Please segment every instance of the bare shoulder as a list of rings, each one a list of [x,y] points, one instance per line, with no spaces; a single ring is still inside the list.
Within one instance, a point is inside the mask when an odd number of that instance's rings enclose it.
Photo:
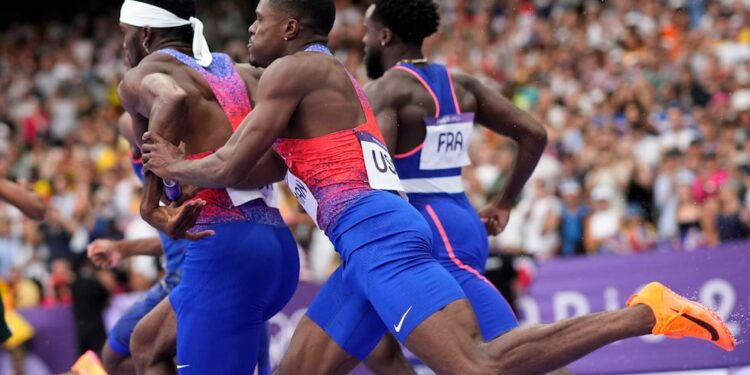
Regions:
[[[259,84],[259,89],[263,94],[274,93],[278,94],[293,92],[298,95],[303,95],[309,91],[319,87],[324,83],[328,76],[329,69],[331,69],[332,64],[321,63],[318,56],[313,57],[305,56],[298,53],[277,59],[263,71]]]
[[[472,92],[482,85],[480,81],[475,77],[471,75],[463,73],[451,73],[451,77],[455,85]]]
[[[130,69],[126,72],[120,85],[121,93],[136,93],[143,82],[144,78],[154,73],[162,73],[166,74],[169,70],[167,65],[171,62],[164,57],[170,57],[165,54],[152,54],[146,58],[137,66]]]
[[[262,68],[258,68],[246,63],[242,64],[236,64],[236,68],[239,75],[247,87],[250,94],[250,100],[253,105],[255,105],[254,99],[257,94],[258,87],[260,79],[264,70]]]
[[[257,81],[259,80],[264,70],[264,69],[253,66],[247,63],[240,64],[236,64],[236,68],[239,74],[245,79],[251,79]]]
[[[375,109],[381,107],[389,107],[398,108],[399,106],[409,102],[409,98],[413,90],[412,85],[414,85],[413,78],[406,73],[395,70],[389,70],[381,77],[369,83],[365,87],[365,91],[368,98]]]

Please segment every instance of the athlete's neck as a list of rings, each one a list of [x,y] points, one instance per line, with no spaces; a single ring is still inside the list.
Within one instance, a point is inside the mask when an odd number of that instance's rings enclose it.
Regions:
[[[328,39],[325,37],[315,36],[311,36],[306,38],[296,38],[287,42],[286,51],[286,55],[290,55],[299,52],[304,51],[308,47],[312,45],[319,44],[326,46],[328,45]]]
[[[180,40],[174,39],[164,39],[154,43],[154,44],[150,51],[153,52],[164,49],[172,49],[184,53],[189,56],[193,56],[193,52],[192,45]]]
[[[406,60],[420,60],[424,59],[424,55],[422,52],[422,45],[413,45],[397,44],[384,48],[382,56],[384,66],[389,69],[396,65],[400,62]]]

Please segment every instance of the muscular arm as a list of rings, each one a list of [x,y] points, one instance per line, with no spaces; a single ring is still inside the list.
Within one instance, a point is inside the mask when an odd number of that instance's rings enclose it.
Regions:
[[[118,120],[118,131],[121,137],[125,138],[127,140],[134,158],[139,160],[140,156],[140,151],[135,140],[135,136],[132,127],[132,119],[129,113],[125,111]]]
[[[304,68],[297,64],[285,64],[280,60],[266,70],[259,83],[256,106],[239,127],[229,140],[226,145],[210,156],[199,160],[183,160],[167,166],[167,173],[178,181],[204,187],[259,187],[269,182],[257,183],[248,177],[248,171],[256,171],[260,161],[271,147],[274,141],[282,135],[306,89],[299,84],[305,82]],[[147,153],[150,149],[148,143],[144,148]]]
[[[127,74],[120,88],[120,95],[123,100],[123,105],[134,120],[148,122],[148,129],[176,145],[180,142],[181,131],[180,122],[184,121],[187,110],[187,95],[170,76],[158,73],[143,74],[137,68],[132,70]],[[163,189],[162,181],[155,175],[149,172],[145,173],[144,190],[140,209],[142,217],[150,224],[158,228],[157,224],[165,221],[164,210],[158,208]]]
[[[390,154],[394,156],[397,152],[398,126],[398,111],[400,107],[399,103],[403,103],[406,101],[397,100],[398,95],[393,95],[393,90],[398,88],[391,86],[385,77],[382,79],[372,82],[365,86],[364,90],[372,109]]]
[[[513,206],[525,184],[535,168],[546,146],[547,138],[545,129],[527,113],[517,108],[499,93],[480,83],[477,79],[464,75],[455,76],[477,99],[477,122],[485,126],[494,132],[513,139],[518,144],[518,153],[510,174],[509,179],[503,193],[494,198],[492,203],[498,208],[509,209]]]
[[[124,107],[131,117],[134,124],[147,122],[149,131],[158,134],[173,145],[177,145],[182,137],[182,124],[186,122],[187,106],[187,94],[172,77],[161,73],[148,72],[145,68],[134,68],[127,73],[119,88],[119,94]],[[158,206],[163,192],[162,180],[154,174],[144,171],[144,185],[140,211],[144,220],[159,230],[175,238],[183,235],[188,238],[198,239],[207,234],[206,232],[199,234],[185,234],[186,230],[191,227],[201,210],[203,202],[191,202],[181,209],[171,211],[167,208]]]
[[[20,186],[8,180],[0,180],[0,198],[6,201],[12,205],[18,208],[26,215],[35,220],[43,220],[46,213],[46,206],[40,197],[33,193],[26,190]]]
[[[230,187],[239,189],[257,189],[270,184],[283,180],[286,174],[287,168],[283,160],[278,154],[272,150],[268,150],[256,164],[254,168],[248,173],[238,176],[244,179]]]

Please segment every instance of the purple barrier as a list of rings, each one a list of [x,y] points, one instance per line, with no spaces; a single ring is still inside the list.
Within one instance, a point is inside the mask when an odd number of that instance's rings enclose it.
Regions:
[[[660,281],[679,293],[688,296],[716,309],[720,316],[726,320],[740,343],[734,352],[728,353],[709,343],[691,339],[673,340],[651,336],[625,340],[601,349],[571,365],[570,369],[577,374],[629,373],[708,368],[726,368],[750,364],[750,357],[748,313],[750,309],[750,243],[742,242],[688,253],[680,252],[649,253],[630,256],[605,256],[588,259],[558,260],[542,263],[529,295],[520,299],[518,305],[525,323],[547,323],[592,312],[620,309],[632,293],[650,281]]]
[[[54,306],[56,307],[27,309],[17,311],[35,328],[35,335],[30,342],[30,350],[40,358],[53,373],[67,372],[75,361],[77,356],[77,337],[73,313],[71,306]]]

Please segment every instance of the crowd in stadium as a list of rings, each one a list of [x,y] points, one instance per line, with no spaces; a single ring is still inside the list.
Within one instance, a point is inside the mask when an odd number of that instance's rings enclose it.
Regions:
[[[482,78],[543,123],[549,134],[548,148],[503,234],[491,240],[493,251],[532,256],[538,260],[565,256],[652,251],[686,251],[748,237],[750,225],[750,3],[740,0],[598,1],[565,0],[505,1],[473,0],[441,1],[442,29],[427,45],[427,57],[457,70]],[[17,210],[0,202],[0,276],[16,288],[16,307],[69,303],[84,295],[88,303],[78,312],[100,317],[110,294],[147,289],[158,277],[157,263],[151,258],[137,258],[115,271],[96,270],[84,260],[87,244],[96,239],[138,238],[156,235],[138,216],[140,185],[130,169],[128,144],[118,137],[116,123],[121,110],[115,89],[125,70],[116,14],[96,18],[78,17],[71,23],[15,24],[0,34],[0,177],[16,180],[39,193],[50,204],[46,221],[39,223],[23,217]],[[476,132],[471,156],[474,165],[464,170],[465,184],[473,204],[479,208],[502,189],[514,159],[514,143],[487,132]],[[245,62],[248,19],[252,12],[225,1],[200,12],[213,47]],[[323,279],[334,257],[330,244],[288,194],[281,210],[294,232],[308,265],[302,277]],[[337,55],[362,82],[366,81],[362,58],[362,20],[367,1],[341,0],[331,43]]]

